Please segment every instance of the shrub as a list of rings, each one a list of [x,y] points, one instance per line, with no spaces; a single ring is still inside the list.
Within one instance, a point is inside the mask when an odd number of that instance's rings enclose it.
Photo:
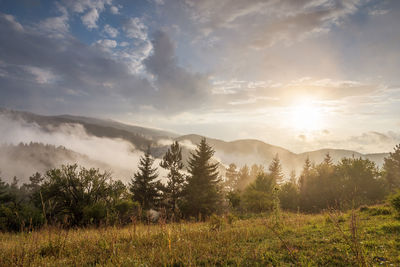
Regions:
[[[369,209],[369,207],[365,205],[364,205],[360,207],[359,210],[361,212],[367,212]]]
[[[393,208],[400,214],[400,189],[398,192],[390,197],[390,202]]]
[[[390,215],[392,213],[390,209],[385,207],[373,207],[368,210],[370,211],[368,211],[371,216],[386,215]]]
[[[106,206],[102,203],[96,203],[90,206],[86,206],[83,210],[84,221],[86,224],[90,224],[94,223],[98,225],[105,220],[107,215],[107,211]]]

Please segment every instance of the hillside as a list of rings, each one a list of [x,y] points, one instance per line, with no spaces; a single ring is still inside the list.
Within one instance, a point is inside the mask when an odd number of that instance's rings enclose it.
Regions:
[[[100,138],[96,142],[96,146],[105,142],[113,143],[106,146],[104,153],[109,153],[111,158],[124,157],[123,150],[131,150],[131,148],[126,148],[118,152],[114,149],[116,140],[123,140],[128,142],[140,151],[144,151],[151,142],[152,144],[152,154],[157,158],[161,158],[167,149],[169,144],[174,140],[180,141],[183,146],[183,154],[185,161],[188,157],[190,152],[200,140],[202,136],[196,134],[180,135],[167,131],[125,124],[110,120],[68,115],[50,116],[39,115],[32,113],[4,109],[0,109],[0,116],[23,126],[27,125],[46,134],[50,137],[61,131],[65,131],[61,126],[70,125],[81,125],[88,136],[81,137],[86,140],[92,136]],[[284,172],[288,175],[292,169],[299,173],[307,156],[316,163],[320,162],[328,152],[335,162],[344,157],[358,157],[367,158],[375,162],[379,165],[383,165],[383,160],[387,153],[371,154],[362,154],[355,151],[338,149],[324,149],[296,154],[284,148],[265,143],[259,140],[249,139],[226,142],[222,140],[211,138],[206,139],[216,150],[215,158],[224,165],[234,163],[239,166],[257,164],[268,165],[277,153],[281,160]],[[53,159],[58,157],[57,155],[51,156],[44,156],[37,153],[35,161],[38,165],[38,170],[42,170],[46,166],[53,166]],[[8,175],[20,175],[21,171],[9,168],[8,164],[1,164],[7,160],[3,159],[0,163],[0,169]],[[34,166],[29,158],[21,157],[18,162],[27,166]],[[76,152],[69,143],[69,141],[55,143]],[[137,162],[130,161],[124,164],[131,169]],[[67,140],[77,133],[69,131]],[[5,136],[0,136],[0,144],[6,141]],[[52,144],[50,138],[40,142]],[[68,157],[58,163],[69,162]],[[116,167],[110,162],[110,168]],[[16,134],[11,132],[10,136]],[[28,143],[33,140],[26,140]],[[26,164],[22,163],[26,159]]]
[[[389,153],[367,154],[363,154],[355,151],[338,149],[324,149],[296,154],[286,149],[268,144],[258,140],[247,139],[228,142],[216,139],[207,138],[208,142],[216,149],[216,157],[221,160],[222,163],[227,165],[232,162],[238,165],[250,164],[261,164],[267,166],[276,154],[278,154],[284,168],[284,172],[288,175],[292,169],[299,173],[307,157],[309,157],[311,161],[317,163],[321,162],[327,153],[329,153],[335,163],[344,157],[360,157],[372,160],[380,166],[383,164],[383,160]],[[179,137],[175,140],[182,141],[188,140],[194,144],[198,143],[202,137],[198,135],[192,134]]]
[[[127,182],[132,174],[132,170],[118,166],[113,166],[104,162],[92,159],[87,156],[68,149],[62,146],[46,145],[38,143],[25,144],[21,143],[17,145],[0,145],[0,175],[5,182],[10,182],[15,175],[21,183],[28,182],[28,177],[37,172],[43,173],[52,168],[57,168],[64,164],[72,164],[77,163],[82,166],[90,168],[94,167],[106,171],[111,171],[114,175],[114,177]]]

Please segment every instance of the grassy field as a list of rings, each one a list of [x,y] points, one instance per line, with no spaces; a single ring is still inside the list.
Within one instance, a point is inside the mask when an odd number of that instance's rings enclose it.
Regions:
[[[376,265],[391,266],[400,266],[400,221],[388,207],[376,206],[346,213],[327,213],[315,215],[308,215],[292,213],[281,213],[278,225],[275,215],[244,219],[214,217],[211,221],[200,223],[185,223],[146,225],[130,225],[122,228],[108,227],[97,229],[86,229],[66,230],[51,228],[25,233],[0,233],[0,266],[90,266],[94,265],[121,266],[205,266],[213,265],[254,266],[368,266]]]

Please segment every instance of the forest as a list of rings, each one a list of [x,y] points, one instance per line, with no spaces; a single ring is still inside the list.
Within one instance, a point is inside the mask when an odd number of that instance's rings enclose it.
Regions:
[[[234,214],[238,216],[249,214],[272,213],[278,209],[294,212],[309,213],[317,213],[331,209],[343,211],[384,202],[389,196],[393,196],[400,187],[400,144],[385,159],[383,167],[379,168],[375,163],[367,159],[357,158],[344,158],[335,164],[328,153],[322,162],[316,163],[305,160],[302,172],[298,175],[293,171],[289,177],[284,177],[278,153],[266,169],[261,165],[243,166],[239,168],[232,163],[221,173],[219,163],[213,159],[214,151],[204,137],[191,154],[187,163],[182,161],[182,149],[178,141],[174,142],[165,154],[159,166],[155,166],[154,159],[150,154],[150,147],[140,160],[137,172],[133,174],[129,185],[113,179],[111,173],[92,168],[88,169],[74,164],[52,169],[43,174],[35,172],[29,179],[30,183],[19,184],[16,176],[10,184],[0,181],[0,231],[20,231],[38,229],[45,225],[60,225],[64,227],[126,225],[133,221],[154,222],[161,218],[167,222],[177,222],[182,220],[205,221],[213,215]],[[168,173],[163,182],[159,179],[158,168],[164,168]]]
[[[182,159],[182,149],[179,142],[173,142],[157,167],[149,150],[141,157],[138,168],[128,184],[112,179],[112,174],[92,168],[88,169],[74,164],[51,169],[44,174],[35,173],[29,178],[30,182],[19,185],[17,177],[10,184],[0,183],[0,266],[216,266],[372,266],[377,264],[391,266],[400,264],[398,235],[400,231],[400,144],[385,159],[383,167],[379,168],[371,160],[359,158],[346,158],[334,163],[328,153],[320,164],[305,160],[302,172],[297,176],[294,171],[287,179],[283,174],[278,154],[265,170],[262,165],[242,166],[231,164],[222,172],[218,162],[213,159],[214,150],[204,138],[190,154],[187,164]],[[167,176],[160,180],[159,168],[166,169]]]

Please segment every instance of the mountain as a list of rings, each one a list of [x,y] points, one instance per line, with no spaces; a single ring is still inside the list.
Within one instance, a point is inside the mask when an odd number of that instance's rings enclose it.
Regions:
[[[133,170],[137,164],[136,160],[151,142],[152,146],[151,153],[157,158],[162,158],[170,143],[175,140],[180,142],[183,147],[183,155],[185,160],[189,157],[190,153],[200,141],[202,136],[196,134],[182,135],[167,131],[126,124],[111,120],[69,115],[49,116],[38,115],[33,113],[10,110],[0,108],[0,119],[5,117],[9,121],[18,122],[22,125],[34,125],[35,131],[41,131],[38,135],[45,133],[50,137],[41,143],[49,143],[58,141],[55,145],[61,145],[69,152],[65,153],[59,149],[47,149],[46,153],[35,153],[35,149],[31,147],[28,153],[22,147],[16,146],[12,148],[14,154],[5,151],[4,146],[0,147],[0,170],[9,175],[20,175],[17,168],[10,169],[7,165],[12,155],[16,155],[12,161],[17,161],[23,166],[31,166],[30,171],[34,170],[36,165],[38,170],[42,171],[48,167],[54,167],[65,162],[74,161],[89,167],[93,166],[105,169],[112,169],[116,173],[126,177],[128,170]],[[385,153],[371,154],[363,154],[355,151],[338,149],[324,149],[296,154],[284,148],[276,146],[257,140],[252,139],[238,140],[228,142],[218,139],[206,138],[216,151],[214,158],[226,166],[234,162],[237,166],[257,164],[261,164],[267,167],[277,153],[281,160],[285,174],[289,174],[292,169],[299,173],[307,157],[316,163],[320,163],[328,152],[335,162],[344,157],[360,157],[370,159],[379,165],[383,165],[383,159],[389,154]],[[80,151],[80,146],[73,147],[70,143],[71,133],[70,131],[64,141],[59,141],[59,131],[64,131],[62,127],[66,125],[81,125],[86,133],[79,141],[86,148]],[[97,138],[88,145],[87,141],[92,136]],[[5,140],[0,134],[0,145]],[[9,131],[9,134],[18,136],[18,133]],[[77,153],[72,158],[68,153]],[[135,147],[128,147],[130,143]],[[32,155],[27,158],[26,153]],[[88,154],[88,149],[93,151]],[[96,153],[101,155],[97,157]],[[55,138],[51,138],[54,134]]]
[[[33,113],[0,108],[0,114],[14,120],[22,120],[28,123],[34,123],[38,125],[43,129],[50,131],[55,127],[65,124],[79,124],[83,126],[88,134],[99,137],[116,138],[120,138],[130,142],[140,149],[145,149],[150,142],[162,139],[174,138],[178,136],[178,134],[166,131],[138,126],[134,125],[130,125],[107,119],[102,119],[79,116],[66,115],[50,116],[38,115]]]
[[[321,162],[328,152],[335,163],[344,157],[359,157],[372,160],[379,166],[383,165],[384,158],[388,156],[388,153],[363,154],[355,151],[339,149],[324,149],[296,154],[288,150],[281,147],[271,145],[261,141],[251,139],[239,140],[228,142],[216,139],[208,138],[206,139],[216,150],[216,156],[223,164],[227,165],[231,163],[234,163],[240,166],[245,164],[249,165],[256,164],[261,164],[267,167],[274,157],[278,154],[282,164],[285,174],[288,175],[294,169],[298,174],[302,169],[305,160],[308,156],[311,161],[317,163]],[[179,137],[175,139],[182,142],[189,141],[194,144],[198,143],[203,136],[192,134]]]
[[[27,182],[29,177],[36,172],[39,172],[43,174],[49,169],[59,167],[63,164],[70,164],[79,163],[79,165],[91,168],[98,168],[106,171],[113,172],[114,176],[121,180],[127,181],[131,173],[128,169],[112,166],[106,163],[92,159],[85,155],[73,151],[61,146],[48,145],[31,142],[33,143],[25,144],[21,143],[17,145],[0,145],[0,175],[6,182],[10,182],[15,175],[19,179],[21,183]]]

